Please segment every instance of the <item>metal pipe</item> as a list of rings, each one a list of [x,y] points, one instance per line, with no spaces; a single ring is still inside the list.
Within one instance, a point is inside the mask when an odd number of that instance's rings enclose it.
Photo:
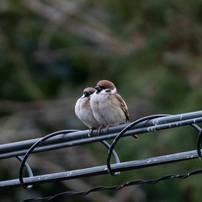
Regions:
[[[99,137],[94,131],[91,135],[88,130],[73,132],[67,134],[67,130],[59,131],[54,133],[60,133],[60,135],[51,138],[44,142],[35,149],[33,153],[46,151],[79,145],[96,142],[115,138],[122,129],[128,125],[125,124],[109,128],[107,135],[105,129],[104,129]],[[123,135],[126,136],[150,132],[171,128],[186,125],[190,125],[196,123],[202,122],[202,110],[197,112],[188,113],[177,115],[173,115],[144,122],[139,124],[128,131]],[[3,159],[22,155],[26,153],[26,152],[35,142],[40,140],[40,138],[35,139],[6,144],[0,145],[0,159]]]
[[[134,127],[131,129],[137,129],[139,128],[153,126],[158,125],[175,122],[190,119],[199,118],[197,117],[202,117],[202,111],[195,111],[197,112],[192,112],[174,115],[170,115],[162,118],[158,118],[148,121],[143,122],[138,124]],[[89,134],[89,130],[78,131],[77,129],[77,132],[68,133],[68,135],[66,135],[66,130],[62,130],[64,131],[57,131],[62,133],[61,134],[61,135],[52,138],[43,143],[43,145],[47,145],[75,140],[92,137],[96,137],[97,136],[97,132],[95,129],[92,134]],[[0,154],[19,150],[24,149],[26,149],[32,146],[35,142],[39,140],[41,138],[38,138],[34,139],[17,142],[0,145]],[[108,131],[104,130],[106,129],[101,130],[101,134],[99,135],[104,135],[119,132],[129,124],[123,124],[118,126],[110,127]]]
[[[113,171],[118,172],[137,169],[149,167],[166,164],[175,162],[188,160],[197,158],[198,157],[196,149],[191,151],[184,152],[155,157],[139,160],[124,162],[113,164],[111,166],[113,170]],[[67,180],[79,178],[84,177],[99,175],[108,174],[107,165],[103,165],[101,166],[94,167],[82,169],[63,172],[49,174],[41,175],[30,177],[23,178],[26,185],[33,185],[39,183],[47,183],[55,181]],[[0,184],[0,188],[6,187],[10,187],[19,186],[20,184],[19,179],[14,179],[12,180],[1,181]]]

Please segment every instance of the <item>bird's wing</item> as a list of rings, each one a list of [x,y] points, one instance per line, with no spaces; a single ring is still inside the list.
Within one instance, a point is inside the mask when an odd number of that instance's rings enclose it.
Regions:
[[[117,98],[118,102],[119,100],[120,107],[123,111],[126,117],[126,120],[129,121],[129,113],[128,108],[125,102],[121,96],[117,93],[113,95]]]

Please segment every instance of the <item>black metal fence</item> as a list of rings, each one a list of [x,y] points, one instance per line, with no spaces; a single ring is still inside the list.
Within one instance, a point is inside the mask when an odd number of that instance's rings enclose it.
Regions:
[[[0,159],[3,159],[16,157],[21,161],[21,165],[19,173],[19,178],[15,179],[9,179],[4,181],[0,181],[0,188],[22,185],[25,188],[31,188],[33,184],[46,183],[56,181],[74,179],[84,177],[107,174],[116,175],[124,171],[137,169],[171,163],[179,161],[192,160],[190,159],[201,158],[201,151],[200,146],[202,131],[200,127],[197,124],[202,122],[202,111],[193,112],[175,115],[154,115],[142,118],[132,123],[120,125],[115,127],[110,127],[109,130],[103,129],[98,137],[97,131],[95,130],[91,133],[87,130],[83,131],[75,130],[68,130],[58,131],[41,138],[11,143],[0,145]],[[189,151],[144,159],[125,162],[120,162],[117,154],[115,151],[115,146],[119,139],[127,136],[140,134],[178,127],[186,126],[184,125],[189,125],[198,131],[198,137],[196,146],[196,150]],[[41,152],[79,145],[88,144],[95,142],[102,142],[108,149],[108,154],[105,165],[63,172],[34,176],[30,167],[26,162],[27,159],[31,153],[36,153]],[[124,185],[121,185],[121,187],[138,184],[147,183],[155,183],[161,180],[166,179],[181,178],[183,179],[194,174],[201,174],[202,170],[198,170],[184,175],[179,175],[165,176],[159,179],[151,181],[133,181]],[[84,192],[80,192],[77,194],[86,194],[96,190],[98,191],[107,189],[107,187],[98,187],[98,188]],[[24,179],[22,174],[25,166],[29,174],[29,177],[24,177]],[[112,154],[115,156],[116,163],[112,164],[109,162]],[[113,141],[111,145],[105,141],[113,138]],[[118,186],[113,189],[121,189]],[[65,194],[76,194],[69,192]],[[25,155],[22,159],[21,155]]]

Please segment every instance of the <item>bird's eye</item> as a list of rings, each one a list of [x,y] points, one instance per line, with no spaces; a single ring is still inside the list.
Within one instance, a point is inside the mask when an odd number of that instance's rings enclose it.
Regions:
[[[105,92],[110,92],[110,89],[106,89]]]

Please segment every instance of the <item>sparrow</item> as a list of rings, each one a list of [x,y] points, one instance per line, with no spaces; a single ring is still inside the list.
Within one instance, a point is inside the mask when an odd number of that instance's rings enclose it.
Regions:
[[[91,95],[90,104],[94,116],[97,121],[100,125],[99,130],[98,128],[99,134],[101,129],[101,128],[106,127],[107,131],[108,130],[110,126],[120,125],[121,124],[128,123],[129,121],[129,113],[128,108],[125,102],[121,96],[117,93],[117,90],[115,86],[111,81],[106,80],[102,80],[97,83],[97,84],[95,88],[96,92]],[[137,139],[139,137],[135,136],[133,136]]]
[[[78,118],[89,128],[91,133],[92,133],[93,129],[98,128],[100,126],[96,119],[94,117],[90,104],[91,95],[96,91],[94,88],[90,87],[83,89],[83,94],[77,101],[75,105],[75,113]]]

